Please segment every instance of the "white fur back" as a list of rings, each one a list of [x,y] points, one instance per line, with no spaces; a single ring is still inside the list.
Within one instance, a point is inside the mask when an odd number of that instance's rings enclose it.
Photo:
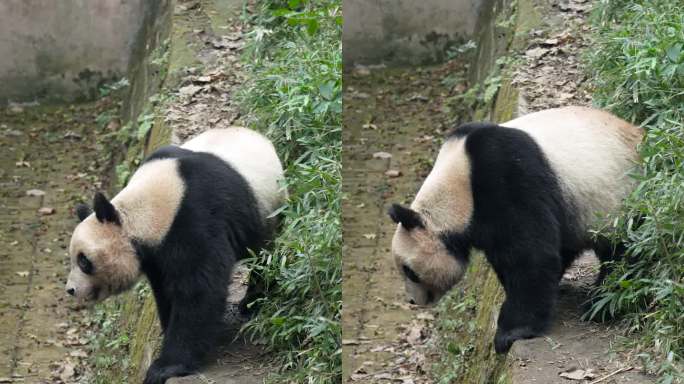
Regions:
[[[560,180],[563,193],[571,198],[577,205],[580,222],[585,228],[595,225],[597,216],[613,212],[635,185],[627,175],[639,159],[636,148],[643,135],[642,130],[603,111],[582,107],[566,107],[532,113],[500,125],[520,129],[528,133],[538,144],[549,160],[551,166]],[[472,215],[473,203],[470,179],[470,161],[465,149],[466,138],[453,138],[445,142],[438,155],[433,168],[418,192],[411,207],[425,216],[432,230],[463,230]]]
[[[590,108],[580,107],[565,107],[532,113],[502,124],[502,126],[521,129],[529,134],[539,145],[549,160],[552,168],[559,177],[563,193],[571,196],[578,206],[581,223],[585,226],[591,226],[599,215],[604,215],[617,209],[623,200],[633,187],[633,181],[626,175],[635,165],[638,159],[636,148],[643,135],[642,130],[606,112]]]
[[[287,195],[285,190],[279,186],[279,181],[284,179],[284,174],[281,163],[271,142],[261,134],[246,128],[236,127],[220,129],[213,129],[205,132],[185,143],[182,147],[194,151],[213,153],[228,163],[244,177],[250,185],[256,196],[264,217],[268,216],[283,203]]]

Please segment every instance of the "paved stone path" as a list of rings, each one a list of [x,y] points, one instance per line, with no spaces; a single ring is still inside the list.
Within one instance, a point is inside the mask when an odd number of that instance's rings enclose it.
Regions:
[[[7,382],[38,383],[71,382],[79,376],[79,364],[85,356],[84,348],[90,334],[82,329],[83,322],[88,320],[83,311],[74,311],[68,307],[74,304],[63,291],[68,269],[66,251],[71,231],[77,222],[71,210],[84,192],[85,185],[92,185],[93,177],[79,172],[89,167],[91,172],[99,169],[97,145],[93,134],[97,129],[92,105],[75,107],[27,109],[23,112],[6,110],[0,111],[0,192],[0,376]],[[35,190],[32,197],[26,194],[29,190]]]
[[[371,75],[345,74],[343,148],[343,190],[347,197],[342,206],[344,239],[343,262],[343,381],[370,383],[413,374],[403,370],[415,366],[408,352],[404,353],[402,345],[411,322],[417,312],[406,303],[403,282],[397,272],[390,254],[391,238],[396,227],[386,214],[389,205],[395,202],[409,203],[429,169],[439,140],[446,125],[442,120],[445,114],[439,112],[448,89],[433,79],[445,77],[444,68],[418,70],[413,69],[372,71]],[[417,384],[421,379],[416,376],[413,380]]]

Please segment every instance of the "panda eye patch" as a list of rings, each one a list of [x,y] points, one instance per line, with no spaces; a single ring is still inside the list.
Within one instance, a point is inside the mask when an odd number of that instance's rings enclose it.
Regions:
[[[403,271],[406,276],[413,282],[419,284],[420,282],[420,280],[417,274],[409,267],[405,265],[403,265]]]
[[[83,253],[79,253],[77,257],[77,263],[82,272],[89,275],[93,273],[94,272],[94,268],[91,262]]]

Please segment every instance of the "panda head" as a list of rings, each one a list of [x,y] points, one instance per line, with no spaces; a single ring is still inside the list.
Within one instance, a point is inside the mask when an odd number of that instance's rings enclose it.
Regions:
[[[392,241],[392,254],[397,267],[404,280],[409,302],[413,304],[424,305],[433,305],[457,283],[462,279],[466,266],[448,250],[443,239],[443,235],[432,229],[427,219],[415,210],[394,203],[389,210],[389,216],[398,225]]]
[[[100,301],[114,294],[122,292],[131,287],[141,275],[140,264],[130,237],[126,233],[122,225],[121,216],[112,203],[102,193],[96,193],[92,210],[87,205],[79,205],[76,210],[80,222],[74,231],[69,247],[70,261],[71,268],[65,290],[80,301],[87,302],[93,302]]]

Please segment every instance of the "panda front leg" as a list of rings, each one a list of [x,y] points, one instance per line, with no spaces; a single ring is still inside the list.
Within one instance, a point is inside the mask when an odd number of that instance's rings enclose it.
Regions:
[[[557,276],[560,266],[548,265],[544,268],[534,263],[525,267],[511,267],[505,274],[502,282],[506,293],[506,297],[499,314],[494,344],[496,353],[507,353],[516,340],[534,338],[544,333],[550,324],[552,311],[557,296],[558,288]]]
[[[163,335],[168,327],[171,310],[171,302],[166,296],[162,288],[153,286],[153,292],[157,308],[158,315]]]
[[[144,384],[162,384],[172,377],[189,375],[197,371],[203,362],[208,352],[212,350],[215,343],[225,306],[225,297],[207,292],[199,292],[182,298],[176,298],[172,300],[169,321],[164,337],[160,355],[152,364],[147,372]]]

